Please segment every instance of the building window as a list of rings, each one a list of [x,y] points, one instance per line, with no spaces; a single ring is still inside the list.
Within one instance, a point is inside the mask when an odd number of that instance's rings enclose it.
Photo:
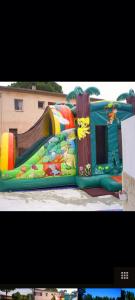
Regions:
[[[55,102],[48,102],[48,105],[55,105],[57,103]]]
[[[44,109],[45,103],[44,101],[38,101],[38,108],[43,109]]]
[[[14,99],[14,107],[16,111],[23,111],[23,100],[21,99]]]
[[[17,128],[9,128],[9,132],[14,134],[14,136],[17,136],[18,131]]]
[[[42,296],[42,292],[34,292],[34,295],[37,296]]]

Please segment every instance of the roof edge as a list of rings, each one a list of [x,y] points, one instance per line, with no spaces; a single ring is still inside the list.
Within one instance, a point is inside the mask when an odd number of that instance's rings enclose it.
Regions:
[[[17,88],[9,86],[0,86],[0,93],[1,91],[18,92],[24,93],[37,94],[52,96],[65,97],[67,97],[67,94],[63,93],[51,92],[43,90],[37,90],[39,89],[33,90],[31,89]],[[90,97],[91,101],[105,101],[102,99],[98,98]]]
[[[11,87],[5,86],[7,87],[3,86],[0,86],[0,91],[11,91],[15,92],[14,91],[18,92],[27,93],[40,94],[44,94],[53,96],[66,97],[67,95],[63,93],[52,92],[41,90],[36,89],[36,90],[29,89],[19,88]]]

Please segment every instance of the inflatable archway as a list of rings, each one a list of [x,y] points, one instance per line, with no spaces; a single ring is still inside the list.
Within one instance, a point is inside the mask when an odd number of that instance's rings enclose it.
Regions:
[[[70,129],[75,127],[73,114],[70,109],[70,108],[64,105],[57,105],[53,106],[53,105],[48,107],[48,110],[44,120],[44,132],[45,136],[48,136],[50,127],[51,126],[52,135],[60,134],[63,130]]]

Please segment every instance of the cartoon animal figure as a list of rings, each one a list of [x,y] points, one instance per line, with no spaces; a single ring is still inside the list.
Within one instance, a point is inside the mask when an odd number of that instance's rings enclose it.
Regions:
[[[90,133],[90,121],[89,117],[85,118],[78,118],[77,123],[78,123],[78,127],[77,131],[79,140],[80,140],[86,137],[88,133],[89,135]]]
[[[45,171],[46,176],[53,176],[52,170],[49,166]]]
[[[59,175],[60,173],[60,171],[56,169],[52,171],[53,175],[56,176],[54,175]]]
[[[69,154],[68,151],[65,151],[64,156],[64,160],[66,164],[72,168],[75,168],[76,167],[75,156],[74,154]]]
[[[114,120],[118,119],[117,118],[116,116],[117,114],[117,110],[118,109],[114,108],[111,110],[113,111],[108,114],[108,119],[107,124],[112,124]]]
[[[61,172],[59,166],[56,165],[58,164],[51,164],[53,165],[49,164],[48,168],[45,170],[45,174],[48,176],[51,176],[60,175]]]
[[[53,175],[56,176],[54,175],[59,175],[61,173],[59,168],[58,165],[52,164],[50,167],[52,170]]]

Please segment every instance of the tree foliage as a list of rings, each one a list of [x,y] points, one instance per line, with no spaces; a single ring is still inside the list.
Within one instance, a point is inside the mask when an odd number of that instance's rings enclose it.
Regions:
[[[18,292],[12,294],[12,299],[15,300],[29,300],[29,294],[27,295],[23,295]],[[0,289],[0,291],[7,293],[6,294],[6,299],[8,295],[8,294],[10,291],[14,291],[16,289],[14,288],[10,289]]]
[[[92,295],[88,294],[86,295],[84,295],[83,299],[86,300],[93,300],[92,297]]]
[[[85,295],[86,292],[86,288],[79,288],[78,293],[78,300],[82,300],[84,295]]]
[[[97,96],[101,94],[100,93],[99,89],[98,89],[95,87],[91,87],[87,88],[84,92],[83,89],[81,87],[77,87],[67,95],[67,100],[69,103],[71,99],[76,99],[78,95],[83,95],[81,94],[86,93],[90,96],[95,95]]]
[[[39,90],[43,90],[51,92],[54,92],[63,93],[62,88],[60,85],[55,82],[18,82],[20,81],[13,83],[10,85],[11,87],[20,88],[32,89],[32,86],[36,86],[36,89]]]
[[[120,94],[117,98],[117,101],[122,101],[127,99],[128,97],[135,96],[134,90],[132,89],[130,89],[129,92]]]
[[[17,292],[13,294],[12,295],[13,300],[21,300],[21,294],[18,292]]]
[[[29,300],[29,294],[27,295],[23,295],[18,292],[12,294],[12,299],[15,300]]]
[[[13,288],[11,289],[0,289],[1,291],[6,293],[6,299],[8,294],[8,293],[13,290],[15,290]]]
[[[90,96],[94,95],[99,96],[100,94],[100,93],[99,89],[98,89],[94,87],[90,87],[86,89],[85,92],[86,93]]]

